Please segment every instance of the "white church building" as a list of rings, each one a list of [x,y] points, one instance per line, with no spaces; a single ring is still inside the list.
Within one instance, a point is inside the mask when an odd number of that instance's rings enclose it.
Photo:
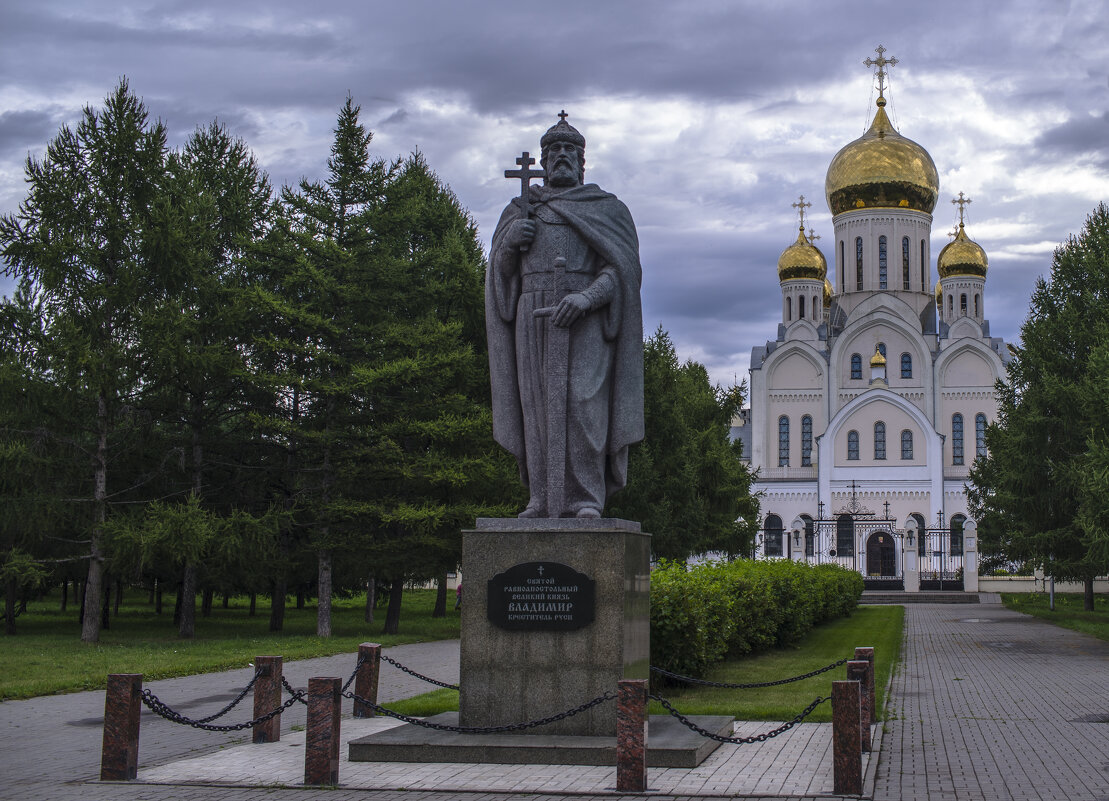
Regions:
[[[956,197],[959,223],[953,238],[933,261],[930,242],[939,185],[937,169],[927,150],[894,129],[885,110],[884,68],[891,63],[879,47],[878,82],[877,107],[869,131],[837,152],[827,171],[825,190],[834,228],[828,259],[805,232],[805,200],[800,198],[800,233],[780,255],[781,319],[775,339],[753,349],[750,370],[750,404],[736,432],[759,475],[754,489],[761,493],[761,525],[757,556],[843,564],[865,574],[869,586],[893,589],[976,589],[975,525],[969,518],[965,485],[974,458],[985,451],[985,428],[996,416],[995,382],[1004,377],[1010,353],[1005,341],[991,336],[986,311],[987,255],[964,229],[964,195]]]

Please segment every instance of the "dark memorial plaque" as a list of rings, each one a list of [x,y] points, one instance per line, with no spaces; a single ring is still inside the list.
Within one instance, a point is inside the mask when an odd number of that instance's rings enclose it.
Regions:
[[[594,622],[596,581],[566,565],[554,562],[529,562],[514,566],[488,580],[488,620],[495,625],[506,630],[531,630],[554,631],[579,629]]]

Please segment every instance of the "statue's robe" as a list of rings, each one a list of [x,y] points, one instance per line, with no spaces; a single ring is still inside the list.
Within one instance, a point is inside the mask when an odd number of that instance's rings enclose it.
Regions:
[[[555,306],[567,292],[583,292],[592,308],[570,327],[567,415],[567,453],[564,514],[573,515],[588,507],[601,513],[608,495],[626,485],[628,446],[644,438],[641,276],[637,234],[628,208],[613,195],[589,184],[561,191],[535,185],[531,189],[531,212],[538,225],[535,238],[527,251],[506,252],[503,241],[509,225],[523,216],[518,199],[505,209],[494,233],[486,285],[486,319],[490,360],[495,440],[517,457],[522,481],[532,490],[530,507],[549,517],[559,513],[546,511],[546,347],[548,318],[534,318],[535,309]],[[565,278],[559,279],[554,263],[556,257],[566,258]]]

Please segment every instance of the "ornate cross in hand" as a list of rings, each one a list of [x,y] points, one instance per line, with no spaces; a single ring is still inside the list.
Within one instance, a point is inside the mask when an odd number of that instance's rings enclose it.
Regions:
[[[519,178],[521,182],[521,194],[519,200],[524,220],[531,216],[529,192],[530,182],[533,178],[545,178],[545,171],[541,169],[531,169],[530,165],[535,164],[535,160],[528,151],[524,151],[515,161],[519,168],[515,170],[509,169],[505,170],[504,174],[506,178]],[[521,247],[521,251],[527,251],[527,245]]]

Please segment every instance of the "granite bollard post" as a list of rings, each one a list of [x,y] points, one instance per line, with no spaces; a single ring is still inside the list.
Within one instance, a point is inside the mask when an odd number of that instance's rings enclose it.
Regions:
[[[314,677],[309,679],[305,758],[305,785],[338,785],[341,699],[342,679],[333,677]]]
[[[855,647],[854,660],[864,660],[869,663],[868,674],[868,683],[867,685],[870,697],[870,723],[873,724],[877,723],[875,663],[875,652],[873,647]]]
[[[871,728],[870,721],[871,715],[870,711],[871,701],[868,679],[869,663],[865,661],[848,661],[846,675],[848,680],[858,681],[860,685],[860,742],[862,751],[871,751]]]
[[[354,694],[374,704],[378,704],[378,687],[379,681],[381,645],[374,643],[363,643],[359,645],[358,658],[358,665],[355,682]],[[369,718],[375,716],[375,711],[368,705],[355,699],[353,709],[353,716],[357,718]]]
[[[107,681],[102,748],[102,760],[100,777],[101,781],[123,781],[136,779],[141,705],[142,674],[109,674]]]
[[[256,656],[254,664],[259,674],[253,689],[253,717],[256,719],[272,711],[281,705],[283,662],[283,656]],[[280,738],[281,713],[264,722],[253,726],[253,743],[263,743],[278,742]]]
[[[862,791],[862,774],[860,733],[861,719],[861,689],[859,681],[834,681],[832,685],[833,727],[833,793],[859,795]]]
[[[634,679],[618,681],[617,706],[617,792],[644,792],[647,788],[646,750],[647,724],[646,708],[648,680]]]

